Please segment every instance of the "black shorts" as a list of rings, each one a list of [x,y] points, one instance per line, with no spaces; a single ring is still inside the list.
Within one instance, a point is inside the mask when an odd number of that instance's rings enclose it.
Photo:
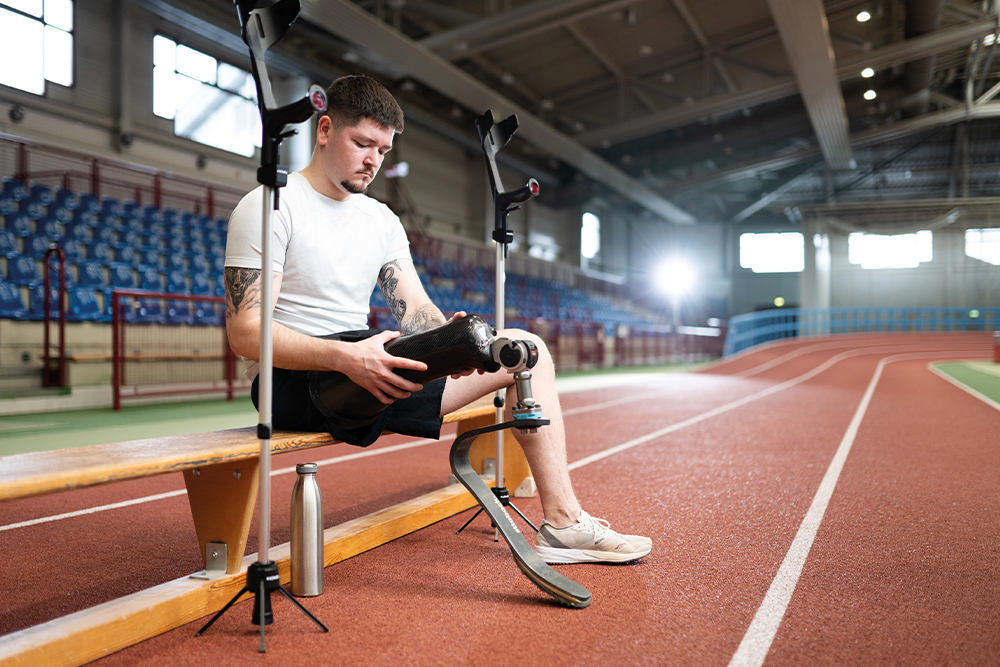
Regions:
[[[348,428],[325,417],[316,409],[310,396],[308,379],[309,371],[273,368],[272,426],[277,430],[328,432],[334,437],[349,444],[366,447],[374,442],[385,431],[420,437],[439,439],[442,420],[440,413],[442,397],[447,378],[440,378],[424,385],[422,390],[413,393],[408,397],[394,401],[381,412],[373,423],[359,427]],[[357,342],[379,334],[380,328],[345,332],[322,337],[329,339]],[[259,409],[259,377],[254,379],[251,391],[252,403]]]

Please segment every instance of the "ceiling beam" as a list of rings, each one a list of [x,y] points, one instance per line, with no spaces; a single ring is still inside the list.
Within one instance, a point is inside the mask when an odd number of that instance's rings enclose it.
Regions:
[[[964,107],[934,112],[869,130],[855,133],[850,136],[852,149],[857,150],[907,136],[940,126],[971,120],[1000,117],[1000,103],[985,103],[968,109]],[[819,148],[812,147],[790,153],[748,162],[689,178],[673,181],[661,188],[668,192],[678,192],[715,183],[736,181],[779,170],[814,159],[820,155]]]
[[[709,59],[712,65],[719,74],[731,92],[740,89],[725,64],[717,57],[710,55],[707,51],[711,46],[706,34],[684,0],[671,0],[674,7],[703,49],[706,49],[705,58]]]
[[[765,85],[736,93],[712,96],[690,105],[677,105],[652,114],[581,133],[576,136],[577,141],[587,146],[600,146],[608,142],[614,144],[646,136],[708,118],[738,111],[746,107],[773,101],[795,94],[799,90],[794,77],[785,77]],[[875,49],[870,53],[858,56],[844,62],[835,69],[840,82],[859,77],[862,69],[869,66],[877,70],[903,64],[918,58],[967,45],[996,29],[997,22],[994,17],[963,25],[947,28]]]
[[[823,5],[821,0],[767,0],[776,24],[821,150],[828,165],[834,169],[855,168],[848,136],[849,128],[845,105],[835,67],[835,58]]]
[[[516,113],[520,123],[520,136],[640,206],[669,221],[684,224],[695,223],[694,217],[597,155],[449,62],[374,17],[347,0],[326,0],[322,2],[303,3],[302,18],[329,32],[355,44],[360,49],[372,51],[406,71],[409,75],[472,110],[491,109],[500,118]]]

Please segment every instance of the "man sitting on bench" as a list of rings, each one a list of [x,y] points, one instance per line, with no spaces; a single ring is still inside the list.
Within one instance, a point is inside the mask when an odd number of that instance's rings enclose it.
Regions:
[[[376,282],[405,334],[425,331],[447,323],[442,313],[429,299],[414,268],[406,235],[398,218],[386,206],[365,195],[396,135],[403,130],[403,113],[390,93],[372,78],[345,75],[327,89],[328,109],[318,120],[315,150],[307,167],[289,175],[272,220],[274,295],[273,358],[273,425],[276,429],[325,431],[350,444],[368,446],[385,430],[422,437],[440,437],[441,417],[499,389],[513,387],[513,376],[506,372],[457,374],[421,385],[403,378],[396,370],[426,371],[426,363],[389,354],[383,347],[401,333],[368,329],[369,297]],[[539,491],[544,517],[535,545],[536,552],[548,563],[630,562],[649,554],[653,546],[650,538],[620,534],[582,510],[572,488],[567,467],[564,425],[555,386],[553,361],[542,341],[531,333],[508,329],[496,335],[534,341],[540,357],[533,371],[533,392],[552,423],[532,434],[517,434]],[[262,192],[260,187],[244,197],[231,216],[225,262],[227,329],[232,349],[246,360],[255,406],[258,402],[257,360],[259,352]],[[309,371],[338,371],[387,406],[376,421],[363,425],[322,414],[310,396]]]

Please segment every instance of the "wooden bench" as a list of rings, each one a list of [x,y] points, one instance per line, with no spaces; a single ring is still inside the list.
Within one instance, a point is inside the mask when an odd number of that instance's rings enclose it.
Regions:
[[[259,443],[255,426],[200,434],[166,437],[0,457],[0,501],[21,498],[174,472],[182,471],[203,559],[209,542],[227,545],[226,575],[212,581],[199,582],[185,578],[0,638],[0,662],[14,664],[81,664],[216,611],[244,584],[246,567],[256,560],[256,555],[243,557],[257,495]],[[475,500],[462,486],[455,484],[325,531],[325,565],[330,565],[473,507]],[[443,418],[445,423],[458,423],[458,433],[494,423],[492,396],[487,396]],[[278,432],[271,439],[272,455],[339,443],[327,433]],[[515,489],[531,474],[518,444],[505,434],[504,469],[507,487]],[[476,471],[483,473],[483,459],[495,457],[495,439],[491,433],[476,440],[469,457]],[[287,544],[270,548],[270,558],[278,563],[283,583],[289,580]]]

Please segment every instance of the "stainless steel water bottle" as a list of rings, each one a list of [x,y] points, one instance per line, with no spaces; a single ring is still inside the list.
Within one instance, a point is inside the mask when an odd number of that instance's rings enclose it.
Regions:
[[[291,498],[291,593],[296,596],[305,597],[317,596],[323,593],[324,550],[322,494],[316,479],[318,467],[316,463],[303,463],[296,466],[297,478]]]

